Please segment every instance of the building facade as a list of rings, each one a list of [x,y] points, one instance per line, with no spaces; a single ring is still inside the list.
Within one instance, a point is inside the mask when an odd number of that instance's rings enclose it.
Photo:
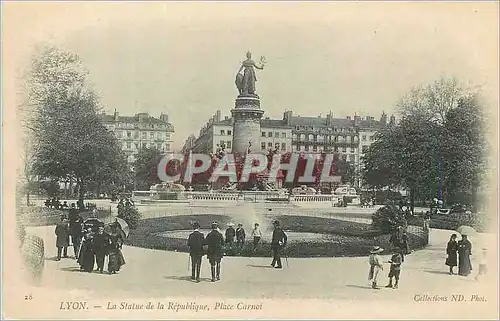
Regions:
[[[174,128],[172,124],[168,122],[168,115],[162,113],[158,119],[146,113],[139,113],[133,116],[120,116],[116,110],[112,116],[104,113],[100,115],[104,126],[114,133],[117,138],[122,145],[122,149],[126,153],[128,163],[134,163],[141,148],[155,148],[164,153],[172,152]]]
[[[347,161],[352,163],[355,169],[356,177],[360,177],[362,169],[362,158],[371,144],[375,141],[377,133],[395,124],[395,117],[391,115],[390,122],[387,121],[387,116],[384,112],[379,121],[371,116],[362,117],[357,115],[334,119],[332,111],[324,117],[306,117],[294,115],[292,111],[285,111],[282,119],[273,119],[265,118],[260,120],[261,129],[260,146],[252,146],[252,152],[259,152],[266,153],[270,150],[278,149],[281,153],[292,152],[319,153],[323,152],[330,153],[338,153],[344,156]],[[231,152],[231,144],[233,140],[233,118],[226,117],[221,121],[221,112],[217,111],[200,131],[198,138],[187,140],[183,148],[186,152],[190,150],[197,153],[215,153],[223,143],[227,152]],[[359,186],[360,182],[355,185]]]
[[[194,142],[187,140],[183,147],[184,151],[192,150],[193,153],[199,153],[214,154],[220,146],[224,145],[226,152],[232,152],[234,118],[226,116],[224,119],[221,119],[221,112],[217,111],[202,128]],[[258,145],[251,147],[253,153],[268,153],[269,150],[277,150],[283,153],[292,152],[292,130],[291,126],[287,125],[285,121],[270,119],[268,117],[260,120],[260,141]]]

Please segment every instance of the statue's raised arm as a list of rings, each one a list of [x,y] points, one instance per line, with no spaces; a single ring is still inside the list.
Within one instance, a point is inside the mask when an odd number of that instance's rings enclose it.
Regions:
[[[255,91],[255,83],[257,80],[255,72],[255,68],[256,69],[262,70],[266,62],[264,56],[261,56],[260,62],[260,66],[257,66],[251,57],[251,53],[247,51],[246,57],[248,58],[242,62],[241,66],[236,76],[236,85],[239,91],[240,95],[252,96],[256,96]],[[241,73],[243,69],[243,75]]]

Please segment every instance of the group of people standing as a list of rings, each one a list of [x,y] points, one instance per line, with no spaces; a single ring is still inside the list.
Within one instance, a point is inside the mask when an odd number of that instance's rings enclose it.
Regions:
[[[225,253],[229,255],[234,255],[234,245],[236,245],[236,250],[237,254],[241,254],[246,240],[246,234],[243,224],[239,223],[236,229],[234,229],[234,223],[228,223],[228,227],[225,232],[225,243],[226,249]],[[262,237],[262,232],[260,228],[259,223],[255,223],[251,233],[252,240],[252,252],[256,251],[261,241]]]
[[[472,270],[472,266],[470,257],[472,254],[472,243],[468,239],[468,235],[462,235],[460,240],[457,243],[457,234],[452,234],[446,248],[447,257],[445,263],[449,268],[449,274],[451,275],[455,274],[454,271],[454,267],[458,266],[458,275],[463,276],[467,276],[471,274]],[[483,247],[481,259],[479,264],[478,273],[475,280],[477,280],[487,273],[486,263],[487,249]]]
[[[68,258],[67,248],[70,244],[70,237],[73,247],[74,257],[80,265],[80,270],[91,273],[96,265],[99,273],[103,273],[106,255],[108,258],[108,273],[115,274],[125,262],[121,249],[123,242],[123,234],[118,223],[115,222],[109,225],[109,231],[105,232],[104,225],[100,226],[86,226],[82,218],[76,210],[72,211],[70,209],[69,218],[62,216],[61,221],[55,228],[57,253],[57,261],[61,261],[61,254],[64,258]]]
[[[198,222],[193,222],[194,231],[189,235],[187,244],[189,248],[191,264],[191,279],[200,283],[200,276],[202,257],[206,254],[211,267],[211,281],[215,282],[220,280],[221,265],[221,261],[225,253],[224,249],[225,245],[230,246],[234,243],[234,238],[240,236],[239,242],[236,243],[240,246],[243,246],[245,238],[245,233],[241,223],[238,225],[238,229],[234,230],[230,224],[225,233],[226,240],[220,231],[218,222],[211,223],[211,230],[206,237],[199,231],[200,225]],[[281,229],[278,221],[273,221],[274,228],[271,246],[273,253],[273,260],[271,265],[276,268],[282,268],[281,255],[282,251],[286,245],[287,239],[285,232]],[[260,231],[259,224],[255,222],[255,226],[252,235],[254,239],[253,245],[255,250],[262,237],[262,232]]]

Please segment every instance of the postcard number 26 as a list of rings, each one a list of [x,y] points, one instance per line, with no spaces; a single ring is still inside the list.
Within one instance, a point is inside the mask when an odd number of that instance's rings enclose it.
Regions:
[[[28,294],[24,296],[24,300],[29,301],[33,299],[33,297],[31,293],[29,294]]]

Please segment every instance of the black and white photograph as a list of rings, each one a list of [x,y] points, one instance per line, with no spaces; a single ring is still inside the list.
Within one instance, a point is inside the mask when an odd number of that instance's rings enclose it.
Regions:
[[[498,320],[498,296],[498,2],[416,2],[327,1],[323,2],[83,1],[48,2],[10,1],[2,3],[2,319],[359,319],[452,319]]]

